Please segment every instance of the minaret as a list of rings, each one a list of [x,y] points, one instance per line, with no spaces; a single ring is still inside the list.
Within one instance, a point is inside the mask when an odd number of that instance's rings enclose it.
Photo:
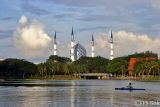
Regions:
[[[110,60],[114,59],[114,54],[113,41],[113,37],[112,32],[111,30],[111,34],[110,47]]]
[[[75,61],[74,54],[74,44],[75,46],[74,35],[73,29],[72,27],[71,38],[71,47],[70,54],[70,58],[72,62]]]
[[[56,33],[55,31],[54,40],[54,55],[57,55],[57,44],[56,37]]]
[[[92,40],[91,53],[91,57],[94,57],[95,56],[94,45],[94,37],[92,33]]]

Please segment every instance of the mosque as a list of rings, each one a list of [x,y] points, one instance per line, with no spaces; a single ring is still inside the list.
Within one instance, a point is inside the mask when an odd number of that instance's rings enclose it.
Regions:
[[[79,59],[80,57],[88,55],[87,54],[87,52],[85,48],[80,43],[76,43],[74,39],[74,32],[72,27],[71,37],[70,48],[70,58],[72,62],[73,62]],[[113,50],[113,35],[111,30],[111,34],[110,47],[110,59],[111,61],[114,57]],[[94,36],[92,35],[91,50],[91,57],[95,57],[95,47],[94,40]],[[57,44],[56,35],[56,31],[55,33],[54,38],[53,42],[54,40],[54,48],[53,55],[57,55]]]

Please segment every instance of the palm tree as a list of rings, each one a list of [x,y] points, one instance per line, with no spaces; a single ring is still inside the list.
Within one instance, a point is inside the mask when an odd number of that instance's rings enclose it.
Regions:
[[[47,68],[45,63],[41,63],[38,65],[38,69],[39,73],[42,77],[45,76],[46,76]]]
[[[67,64],[63,64],[63,71],[65,75],[66,75],[70,74],[68,65]]]
[[[148,62],[148,75],[151,74],[152,74],[154,77],[156,73],[157,75],[158,71],[158,66],[159,66],[157,61],[152,61]]]
[[[142,78],[146,73],[149,77],[149,75],[154,75],[152,76],[159,75],[160,73],[160,63],[157,61],[145,61],[141,63],[139,63],[137,64],[136,69],[135,69],[138,74],[139,72],[139,77],[142,73]]]
[[[143,79],[146,67],[146,63],[142,62],[144,63],[137,63],[135,67],[135,74],[139,74],[138,75],[140,78],[142,75],[142,79]]]
[[[160,60],[158,60],[158,69],[157,67],[158,71],[158,76],[160,76]]]
[[[52,62],[48,62],[47,65],[48,71],[48,75],[50,75],[51,76],[52,74],[52,79],[54,77],[56,70],[56,62],[55,64],[52,60]]]

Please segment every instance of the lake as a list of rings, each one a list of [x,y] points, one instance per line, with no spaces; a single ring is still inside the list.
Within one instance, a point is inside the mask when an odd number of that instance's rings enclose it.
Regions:
[[[136,88],[145,88],[148,90],[142,91],[117,91],[113,89],[116,87],[123,87],[127,85],[128,85],[129,81],[125,80],[60,80],[62,81],[56,80],[58,81],[50,80],[45,80],[25,81],[18,81],[14,80],[16,81],[8,81],[0,84],[6,85],[4,86],[0,86],[0,107],[153,107],[159,107],[160,105],[160,82],[132,82]]]

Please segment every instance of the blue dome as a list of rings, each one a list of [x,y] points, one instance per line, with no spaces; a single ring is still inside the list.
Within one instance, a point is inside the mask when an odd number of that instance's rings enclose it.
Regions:
[[[74,54],[75,60],[78,60],[80,57],[85,56],[86,56],[86,50],[83,46],[78,43],[78,45],[77,43],[74,47]]]

